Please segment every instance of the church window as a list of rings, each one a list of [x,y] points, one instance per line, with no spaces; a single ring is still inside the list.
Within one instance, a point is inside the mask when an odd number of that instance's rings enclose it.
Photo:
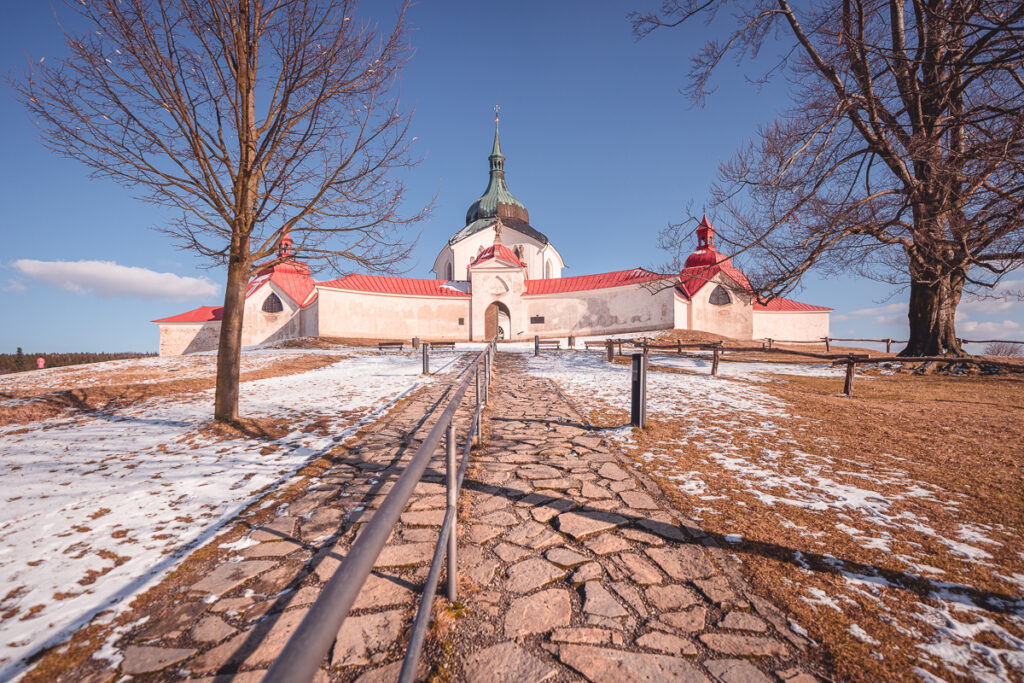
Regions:
[[[453,274],[453,264],[449,262],[446,268],[446,279],[450,281],[454,279]]]
[[[713,305],[720,306],[731,304],[731,299],[725,288],[718,284],[712,292],[709,299],[709,303]]]
[[[283,305],[280,299],[275,293],[272,292],[264,301],[262,305],[262,311],[269,313],[278,313],[283,311]]]
[[[462,326],[465,325],[465,319],[464,317],[460,317],[459,319],[458,317],[458,325]]]
[[[532,316],[530,319],[530,323],[533,324],[544,324],[545,320],[544,316]]]
[[[545,265],[545,278],[548,279],[552,278],[552,263],[548,260]]]

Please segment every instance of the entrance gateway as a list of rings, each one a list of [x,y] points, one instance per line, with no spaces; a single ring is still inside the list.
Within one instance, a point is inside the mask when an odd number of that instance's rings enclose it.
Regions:
[[[505,304],[501,302],[495,301],[490,304],[485,311],[485,339],[493,339],[496,335],[498,340],[511,339],[510,318],[510,314],[509,310]]]

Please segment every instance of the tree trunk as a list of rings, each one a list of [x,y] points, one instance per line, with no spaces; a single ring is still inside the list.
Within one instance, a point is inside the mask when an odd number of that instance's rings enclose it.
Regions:
[[[908,357],[948,355],[965,355],[955,333],[955,315],[963,284],[962,280],[957,280],[948,276],[932,280],[920,281],[917,277],[912,281],[909,306],[910,337],[906,347],[898,355]]]
[[[219,422],[232,423],[238,421],[238,407],[240,364],[245,297],[248,281],[249,268],[247,263],[241,262],[232,257],[229,263],[218,350],[217,374],[214,419]]]

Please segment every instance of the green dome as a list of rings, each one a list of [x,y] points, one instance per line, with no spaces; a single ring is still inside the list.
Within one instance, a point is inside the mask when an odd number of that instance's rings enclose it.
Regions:
[[[516,219],[529,223],[529,215],[524,205],[512,195],[507,186],[503,169],[504,157],[501,152],[498,128],[498,120],[496,117],[494,141],[492,151],[488,158],[490,167],[489,180],[487,187],[483,195],[470,206],[466,215],[466,222],[467,226],[479,220],[498,217]]]

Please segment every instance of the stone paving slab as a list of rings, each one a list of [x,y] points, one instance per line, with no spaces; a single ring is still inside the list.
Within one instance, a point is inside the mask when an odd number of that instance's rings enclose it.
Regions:
[[[486,446],[477,452],[463,488],[469,504],[459,542],[474,549],[461,555],[463,596],[468,615],[454,624],[449,635],[456,648],[453,680],[478,681],[503,680],[480,663],[488,659],[523,662],[523,672],[543,672],[544,680],[609,682],[648,681],[814,681],[802,653],[808,644],[765,599],[753,595],[729,556],[717,550],[700,530],[686,524],[653,484],[633,469],[620,453],[587,425],[549,380],[530,377],[520,356],[500,354],[491,393],[493,417],[487,423]]]

